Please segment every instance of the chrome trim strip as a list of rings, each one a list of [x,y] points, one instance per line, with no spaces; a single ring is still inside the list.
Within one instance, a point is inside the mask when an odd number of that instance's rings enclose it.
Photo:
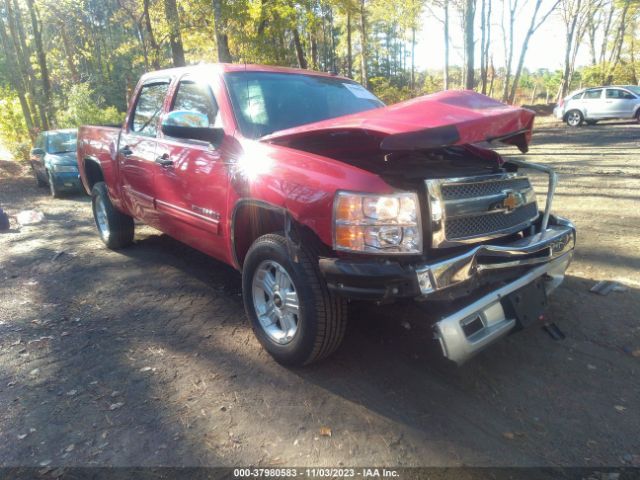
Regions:
[[[511,283],[493,291],[474,302],[451,314],[434,324],[434,336],[440,343],[444,356],[460,365],[479,352],[506,334],[516,326],[516,320],[507,318],[500,302],[503,297],[523,287],[544,275],[549,276],[549,285],[553,290],[562,280],[563,275],[571,260],[573,252],[569,252],[554,260],[529,272]],[[462,328],[464,322],[474,317],[480,317],[485,327],[467,338]]]

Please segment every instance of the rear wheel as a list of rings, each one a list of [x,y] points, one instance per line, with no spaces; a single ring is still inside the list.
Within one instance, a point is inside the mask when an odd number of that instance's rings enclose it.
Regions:
[[[578,110],[572,110],[567,113],[566,118],[566,124],[572,127],[577,127],[581,125],[584,119],[582,113]]]
[[[347,321],[347,301],[330,293],[318,267],[317,255],[305,246],[301,247],[299,262],[294,262],[290,257],[285,238],[279,234],[268,234],[259,238],[254,242],[246,256],[243,268],[243,297],[246,311],[255,334],[262,345],[278,363],[289,365],[305,365],[326,357],[337,349],[343,338]]]
[[[114,207],[108,195],[107,189],[104,182],[97,182],[92,189],[92,206],[94,217],[98,231],[102,240],[109,249],[116,249],[124,247],[132,243],[134,236],[134,221],[131,217],[120,212]]]

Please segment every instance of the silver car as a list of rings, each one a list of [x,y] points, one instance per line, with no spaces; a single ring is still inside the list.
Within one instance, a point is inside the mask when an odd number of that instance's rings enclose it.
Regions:
[[[640,122],[640,86],[608,86],[581,89],[572,93],[559,102],[553,111],[556,117],[566,122],[569,126],[576,127],[583,124],[594,125],[598,120],[613,119],[634,119]]]

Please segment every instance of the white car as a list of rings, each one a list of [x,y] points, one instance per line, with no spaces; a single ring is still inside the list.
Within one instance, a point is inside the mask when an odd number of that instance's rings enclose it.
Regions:
[[[554,116],[566,122],[569,126],[577,127],[583,124],[594,125],[598,120],[613,119],[635,119],[640,122],[640,86],[608,86],[581,89],[572,93],[559,102],[554,111]]]

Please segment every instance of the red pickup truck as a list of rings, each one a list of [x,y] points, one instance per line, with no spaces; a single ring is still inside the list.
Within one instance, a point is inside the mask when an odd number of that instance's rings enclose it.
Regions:
[[[102,240],[110,249],[125,247],[134,241],[134,218],[242,271],[245,309],[259,342],[282,364],[307,364],[331,354],[343,339],[350,299],[385,303],[415,300],[447,308],[432,327],[446,357],[460,364],[503,335],[541,320],[548,295],[562,280],[573,253],[576,229],[569,221],[550,213],[556,177],[548,167],[501,156],[477,143],[503,142],[526,152],[531,136],[534,114],[468,91],[448,91],[387,106],[362,86],[347,78],[308,71],[261,66],[216,64],[164,70],[142,76],[122,129],[84,125],[79,131],[78,162],[84,188],[91,193],[95,221]],[[548,174],[549,187],[543,207],[539,209],[532,183],[523,172],[532,168]]]

